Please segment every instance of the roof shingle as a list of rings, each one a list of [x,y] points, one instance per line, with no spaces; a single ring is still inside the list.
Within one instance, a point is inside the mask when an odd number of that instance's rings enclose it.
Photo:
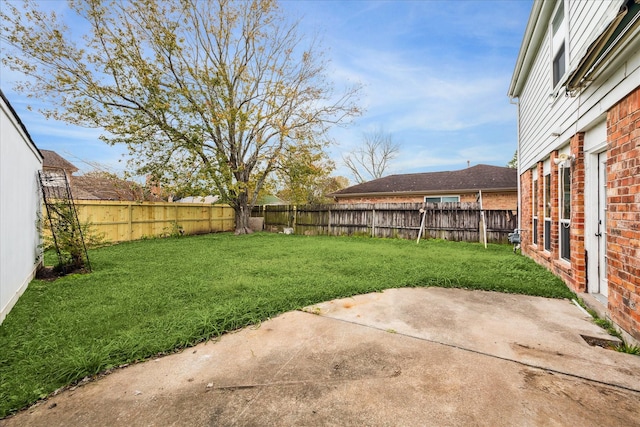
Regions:
[[[66,171],[71,174],[80,170],[71,163],[62,157],[54,151],[41,149],[40,151],[43,156],[43,168],[56,169],[62,169]]]
[[[517,190],[517,170],[513,168],[502,167],[480,164],[463,170],[392,175],[346,188],[331,194],[335,197],[344,197],[358,194],[399,193],[427,193],[455,191],[500,190]]]
[[[116,177],[107,177],[83,175],[81,176],[71,176],[71,187],[74,199],[81,200],[102,200],[125,201],[162,201],[162,199],[145,191],[143,187],[133,182],[120,179]]]

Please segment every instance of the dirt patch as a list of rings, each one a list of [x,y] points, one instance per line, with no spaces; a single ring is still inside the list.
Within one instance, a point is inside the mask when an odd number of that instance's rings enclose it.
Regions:
[[[55,271],[57,270],[52,267],[42,267],[37,270],[36,275],[36,279],[41,280],[52,281],[57,279],[57,278],[61,276],[60,271]]]
[[[83,268],[78,268],[68,267],[64,270],[58,267],[47,266],[43,266],[38,269],[36,273],[36,279],[40,280],[49,281],[54,281],[59,278],[71,274],[84,274],[90,272]]]

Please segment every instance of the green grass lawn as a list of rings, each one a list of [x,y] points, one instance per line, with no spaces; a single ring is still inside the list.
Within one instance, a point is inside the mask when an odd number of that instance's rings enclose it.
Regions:
[[[89,254],[94,271],[90,274],[63,277],[53,282],[33,281],[0,328],[0,418],[70,383],[122,364],[173,351],[291,310],[322,301],[396,287],[430,286],[457,287],[563,298],[574,296],[560,280],[529,259],[512,253],[511,245],[490,245],[486,251],[482,245],[441,241],[415,241],[359,238],[313,237],[258,233],[246,236],[223,234],[139,241],[91,250]]]

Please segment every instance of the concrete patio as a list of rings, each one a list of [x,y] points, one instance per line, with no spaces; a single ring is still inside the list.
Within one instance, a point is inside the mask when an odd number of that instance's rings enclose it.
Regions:
[[[413,426],[436,425],[537,426],[544,425],[621,426],[638,425],[640,418],[640,357],[589,345],[584,339],[602,343],[611,338],[571,301],[459,289],[415,288],[398,289],[327,302],[281,316],[175,354],[124,368],[97,380],[68,390],[0,422],[1,426],[210,426],[321,425],[350,426]]]

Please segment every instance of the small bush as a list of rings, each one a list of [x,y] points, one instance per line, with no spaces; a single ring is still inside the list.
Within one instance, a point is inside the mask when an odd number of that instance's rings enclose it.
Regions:
[[[85,269],[88,262],[85,252],[85,247],[89,248],[102,246],[106,243],[104,235],[96,232],[93,225],[88,221],[84,223],[78,223],[73,206],[63,202],[55,202],[48,205],[48,214],[46,218],[40,218],[38,222],[39,230],[42,237],[44,250],[56,250],[60,257],[55,269],[64,272],[69,270],[76,271]]]

